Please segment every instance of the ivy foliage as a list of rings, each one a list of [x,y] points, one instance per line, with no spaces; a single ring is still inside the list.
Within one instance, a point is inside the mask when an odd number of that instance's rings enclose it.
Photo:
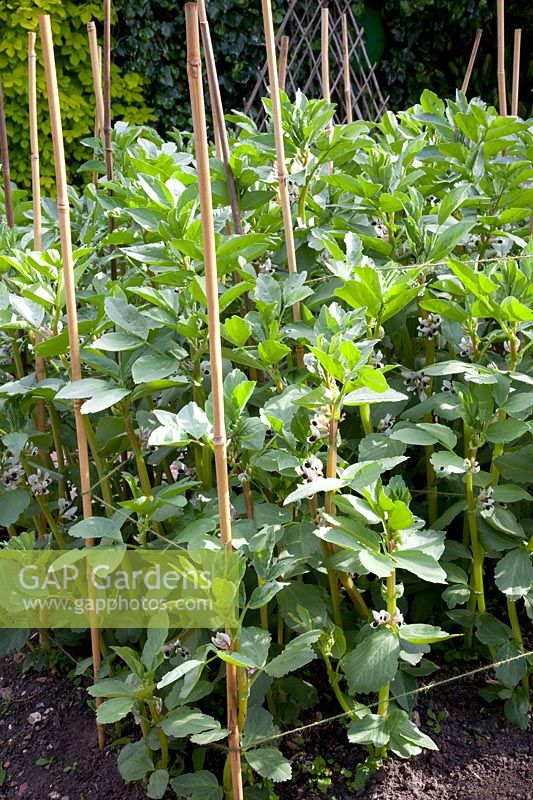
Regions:
[[[87,158],[87,150],[79,141],[93,132],[94,120],[94,97],[86,25],[91,20],[102,21],[102,2],[76,2],[72,0],[8,0],[0,5],[0,24],[3,34],[0,40],[0,72],[4,84],[7,124],[9,138],[12,180],[23,187],[29,184],[30,166],[28,106],[27,33],[38,28],[38,15],[50,14],[54,41],[67,163],[72,170]],[[133,123],[142,124],[153,120],[152,112],[146,105],[143,92],[143,79],[140,74],[114,67],[112,71],[113,103],[114,118],[126,118]],[[42,182],[45,189],[50,189],[53,183],[53,158],[44,71],[39,36],[37,36],[37,96],[40,138],[40,154]]]
[[[190,111],[186,67],[184,10],[172,0],[118,0],[115,4],[118,16],[117,43],[115,51],[117,61],[127,69],[141,73],[146,79],[152,104],[161,130],[190,126]],[[207,6],[223,100],[227,109],[242,107],[257,78],[257,71],[264,59],[264,36],[260,3],[255,0],[212,0]],[[283,14],[278,11],[274,22],[280,22]]]

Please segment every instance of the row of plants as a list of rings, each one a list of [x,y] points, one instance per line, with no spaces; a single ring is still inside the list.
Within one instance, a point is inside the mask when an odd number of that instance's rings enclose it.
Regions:
[[[350,742],[364,753],[356,782],[360,786],[391,752],[403,759],[437,746],[411,719],[418,685],[445,663],[475,659],[495,667],[482,691],[485,700],[502,702],[506,717],[525,730],[530,706],[528,679],[533,662],[522,631],[533,615],[533,531],[531,526],[532,296],[533,248],[530,235],[532,122],[498,116],[494,109],[460,94],[445,103],[427,90],[417,105],[374,124],[360,122],[328,129],[334,108],[322,101],[281,97],[298,271],[288,274],[272,133],[259,131],[251,119],[233,112],[232,162],[245,233],[232,235],[224,166],[211,158],[225,377],[224,389],[235,550],[241,558],[240,626],[236,632],[164,629],[103,631],[101,680],[88,693],[105,699],[96,712],[102,724],[126,722],[118,764],[125,781],[145,781],[148,798],[162,798],[169,787],[179,798],[231,798],[231,776],[225,757],[225,663],[236,665],[246,800],[271,797],[274,782],[291,780],[291,765],[276,738],[319,704],[315,674],[329,683]],[[77,548],[89,537],[114,548],[221,548],[213,466],[212,410],[205,287],[197,176],[190,134],[176,134],[167,142],[149,128],[116,123],[113,133],[115,178],[70,191],[84,379],[71,384],[56,206],[48,197],[43,202],[43,252],[33,251],[30,203],[16,192],[16,227],[0,231],[2,374],[0,409],[2,464],[0,519],[7,548]],[[95,516],[89,525],[80,518],[73,399],[80,396],[90,450]],[[99,139],[85,139],[90,156],[79,171],[105,175]],[[25,644],[29,631],[1,632],[2,653]],[[46,377],[36,380],[35,357],[45,360]],[[36,415],[44,403],[48,425],[40,432]],[[86,631],[67,636],[69,644],[87,642]],[[43,645],[49,659],[54,651],[54,635]],[[76,673],[90,669],[90,659],[81,659]],[[43,659],[38,648],[26,663]]]

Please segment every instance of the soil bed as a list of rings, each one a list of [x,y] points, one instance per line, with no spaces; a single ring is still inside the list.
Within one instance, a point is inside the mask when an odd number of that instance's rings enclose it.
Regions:
[[[52,676],[31,671],[23,675],[16,658],[9,657],[0,662],[0,758],[6,774],[0,791],[0,800],[60,800],[67,797],[71,800],[137,800],[144,795],[136,788],[124,784],[116,765],[117,751],[112,749],[100,753],[97,746],[94,714],[87,704],[89,697],[84,686],[77,687],[64,675]],[[42,716],[42,720],[32,725],[27,719],[36,712]]]
[[[357,790],[350,786],[352,779],[340,770],[355,772],[362,750],[347,743],[345,731],[338,722],[316,727],[303,735],[304,742],[290,737],[283,740],[282,749],[292,759],[294,778],[291,783],[277,785],[276,792],[282,800],[409,800],[416,798],[435,800],[531,800],[533,796],[533,731],[523,732],[504,720],[501,706],[486,704],[476,692],[483,683],[483,676],[477,675],[432,690],[419,696],[414,713],[415,722],[437,742],[440,751],[425,753],[406,762],[392,758],[364,789]],[[6,776],[0,791],[0,800],[62,800],[141,800],[143,791],[124,784],[116,766],[116,750],[99,753],[96,744],[93,712],[88,708],[85,687],[75,687],[66,676],[37,675],[34,671],[22,676],[17,658],[9,657],[0,662],[0,753]],[[438,734],[429,726],[428,710],[448,713]],[[336,712],[333,703],[323,702],[323,717]],[[27,718],[37,711],[43,720],[31,726]],[[332,780],[328,788],[322,792],[317,786],[324,778]],[[314,768],[312,763],[321,756],[326,764]]]

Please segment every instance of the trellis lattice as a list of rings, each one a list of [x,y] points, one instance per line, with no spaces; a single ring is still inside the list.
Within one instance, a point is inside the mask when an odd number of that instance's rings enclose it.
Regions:
[[[351,8],[350,0],[332,0],[328,3],[314,2],[303,3],[299,0],[290,0],[289,6],[276,34],[276,42],[278,46],[282,36],[288,36],[290,41],[286,75],[286,93],[293,98],[299,88],[308,97],[323,97],[321,61],[321,12],[323,5],[329,9],[329,37],[330,83],[331,101],[336,104],[335,122],[342,123],[346,121],[346,98],[344,90],[343,57],[342,14],[346,14],[349,39],[348,47],[351,83],[350,99],[354,118],[375,121],[380,119],[386,108],[388,98],[384,98],[377,79],[375,68],[368,56],[364,40],[364,32],[359,26]],[[266,61],[261,69],[255,86],[246,103],[245,110],[248,115],[255,107],[259,112],[259,121],[264,120],[264,112],[259,107],[261,97],[268,94],[268,71]]]

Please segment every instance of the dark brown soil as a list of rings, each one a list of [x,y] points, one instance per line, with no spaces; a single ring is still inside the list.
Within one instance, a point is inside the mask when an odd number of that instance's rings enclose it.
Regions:
[[[523,732],[505,721],[501,706],[486,704],[476,692],[484,680],[477,675],[432,690],[420,696],[414,712],[416,723],[436,741],[441,750],[422,754],[407,762],[392,758],[364,789],[354,789],[352,783],[356,768],[362,757],[362,749],[348,744],[343,726],[337,722],[318,726],[297,737],[283,739],[282,748],[293,764],[293,781],[275,786],[280,800],[467,800],[533,800],[533,731]],[[23,676],[17,658],[9,657],[0,663],[0,759],[5,771],[0,800],[62,800],[137,800],[145,796],[142,791],[124,784],[116,766],[116,751],[111,749],[100,754],[96,745],[93,713],[87,704],[87,692],[63,676],[37,675],[34,671]],[[440,733],[435,733],[429,725],[428,710],[447,713]],[[336,706],[323,697],[322,717],[336,713]],[[44,720],[32,726],[27,717],[38,711]],[[49,766],[35,764],[40,759],[51,759]]]
[[[341,770],[354,772],[361,759],[361,750],[347,742],[346,734],[338,723],[312,728],[303,745],[288,741],[282,748],[293,763],[293,782],[278,785],[277,792],[282,800],[430,800],[533,800],[533,730],[522,731],[504,720],[502,704],[486,704],[476,691],[483,685],[483,676],[478,675],[432,689],[420,695],[412,716],[422,730],[433,738],[439,748],[438,752],[427,751],[407,761],[394,757],[360,790],[349,786],[351,779],[341,776]],[[315,759],[321,756],[326,759],[326,777],[332,780],[326,792],[317,788]],[[447,713],[438,735],[428,724],[428,710]],[[334,714],[335,710],[331,708],[328,713]]]
[[[0,800],[60,800],[67,797],[71,800],[135,800],[142,796],[135,788],[125,785],[116,767],[116,749],[99,752],[96,741],[94,714],[87,704],[88,696],[84,687],[75,687],[66,676],[39,675],[33,671],[23,675],[16,658],[9,657],[0,662],[0,759],[6,775],[0,790]],[[36,711],[42,715],[42,721],[32,725],[27,718]],[[52,760],[47,767],[42,760]]]

